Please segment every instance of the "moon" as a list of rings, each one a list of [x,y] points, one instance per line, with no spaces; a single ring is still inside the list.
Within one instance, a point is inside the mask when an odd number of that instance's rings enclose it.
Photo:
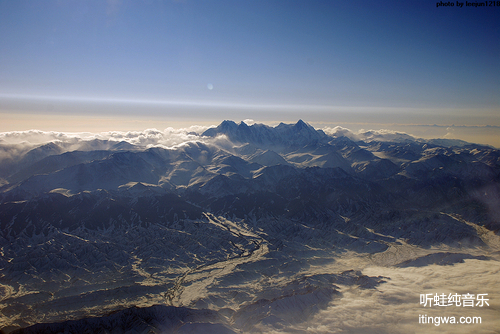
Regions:
[[[214,89],[213,88],[213,86],[210,82],[208,85],[207,83],[207,88],[210,90]]]

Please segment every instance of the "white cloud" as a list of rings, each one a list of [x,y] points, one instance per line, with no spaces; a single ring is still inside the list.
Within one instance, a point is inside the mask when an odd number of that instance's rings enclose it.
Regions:
[[[449,139],[454,139],[455,137],[455,131],[453,127],[447,127],[446,129],[447,133],[444,136],[444,138]]]
[[[426,267],[412,268],[373,267],[369,266],[363,269],[363,274],[370,276],[382,276],[391,278],[374,289],[367,290],[356,288],[342,287],[344,297],[333,301],[327,309],[317,313],[313,319],[306,324],[301,324],[292,329],[309,333],[419,333],[495,333],[500,327],[500,292],[498,288],[498,277],[500,277],[500,262],[496,261],[465,260],[465,263],[458,263],[452,266],[444,266],[432,265]],[[474,294],[487,293],[490,306],[467,308],[454,306],[446,307],[423,307],[420,303],[420,294],[443,293]],[[460,317],[481,317],[482,324],[444,324],[436,325],[419,323],[419,315],[426,315],[430,317],[455,316],[458,323]]]
[[[209,127],[205,126],[190,126],[192,127],[177,129],[171,128],[167,128],[163,130],[153,129],[148,129],[141,131],[114,131],[95,133],[75,133],[33,130],[8,132],[0,133],[0,163],[16,157],[18,157],[32,149],[45,144],[54,143],[64,151],[99,149],[107,149],[113,145],[120,142],[126,142],[141,149],[153,147],[173,148],[181,146],[188,143],[197,142],[214,145],[227,150],[231,150],[234,145],[227,137],[222,135],[214,138],[200,136]],[[97,142],[94,140],[101,140]]]
[[[256,123],[253,119],[246,119],[242,121],[244,122],[244,123],[248,125],[252,125]]]
[[[344,136],[357,141],[358,137],[354,134],[354,132],[349,129],[339,126],[335,126],[334,128],[328,127],[322,128],[323,131],[328,135],[335,137],[340,137]]]
[[[335,128],[327,127],[321,129],[327,134],[334,137],[339,137],[344,136],[352,140],[357,140],[370,141],[374,140],[381,141],[393,141],[398,142],[410,140],[415,140],[415,137],[411,135],[404,132],[383,129],[375,130],[369,130],[361,129],[358,131],[353,131],[349,129],[339,126],[333,127]]]
[[[96,133],[84,132],[73,133],[69,132],[42,131],[38,130],[20,131],[4,132],[0,134],[0,143],[13,144],[27,143],[34,144],[43,144],[56,141],[64,143],[75,143],[79,141],[85,141],[97,139],[119,141],[125,141],[131,144],[144,146],[149,144],[153,144],[159,143],[163,144],[168,143],[175,145],[188,140],[192,140],[199,137],[202,132],[209,128],[202,126],[191,126],[193,127],[178,129],[168,128],[164,130],[148,129],[141,131],[113,131]]]

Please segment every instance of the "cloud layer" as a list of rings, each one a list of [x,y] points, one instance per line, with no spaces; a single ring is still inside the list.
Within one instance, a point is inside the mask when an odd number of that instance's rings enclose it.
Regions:
[[[339,137],[344,136],[354,140],[373,141],[371,140],[386,141],[394,141],[399,142],[411,140],[412,141],[416,139],[415,137],[409,134],[403,132],[383,129],[379,130],[368,130],[362,129],[355,132],[348,129],[340,126],[332,127],[326,127],[322,129],[325,133],[331,136],[335,137]]]
[[[450,266],[431,265],[417,268],[398,268],[373,266],[366,259],[354,258],[343,263],[362,270],[363,274],[370,276],[387,276],[386,282],[373,289],[363,289],[341,286],[342,298],[333,300],[328,308],[317,313],[312,320],[280,331],[270,328],[263,328],[264,332],[273,333],[305,333],[314,334],[347,333],[377,333],[381,334],[398,333],[496,333],[500,325],[500,294],[498,290],[498,278],[500,274],[500,262],[494,260],[488,261],[470,260]],[[489,306],[481,307],[423,307],[420,303],[420,294],[430,293],[487,294]],[[457,324],[439,324],[419,323],[419,318],[422,314],[428,317],[456,317]],[[458,324],[460,317],[481,317],[481,324]]]
[[[12,145],[31,146],[55,142],[67,144],[76,144],[82,141],[102,140],[106,140],[118,142],[126,142],[130,144],[142,147],[149,147],[159,145],[167,147],[173,147],[187,142],[196,141],[207,142],[209,139],[200,135],[210,127],[195,125],[190,127],[177,129],[170,127],[163,130],[154,129],[148,129],[141,131],[112,131],[96,133],[86,132],[64,132],[33,130],[4,132],[0,133],[0,144],[5,145]],[[352,139],[359,140],[372,140],[393,141],[416,140],[413,136],[405,133],[391,130],[360,130],[355,132],[341,126],[321,128],[325,133],[333,137],[345,136]],[[249,125],[256,123],[252,120],[248,119],[243,121]]]

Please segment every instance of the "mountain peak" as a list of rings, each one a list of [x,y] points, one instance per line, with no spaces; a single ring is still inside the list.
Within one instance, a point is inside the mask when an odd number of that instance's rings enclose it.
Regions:
[[[236,130],[238,126],[234,121],[228,120],[224,120],[223,122],[219,124],[216,128],[210,128],[203,132],[201,136],[214,137],[220,134],[224,134],[228,135]]]
[[[322,131],[315,130],[312,126],[300,119],[296,124],[288,124],[280,123],[277,127],[272,127],[262,124],[254,124],[250,126],[243,122],[237,123],[227,120],[223,121],[218,127],[206,130],[202,135],[206,136],[214,137],[220,134],[225,134],[232,140],[239,142],[244,142],[262,145],[281,145],[279,146],[301,145],[310,140],[320,140],[326,136]]]
[[[216,128],[225,129],[233,129],[237,127],[238,125],[233,121],[229,120],[225,120]]]
[[[308,124],[301,119],[299,119],[295,125],[295,127],[301,128],[306,127],[308,127]]]
[[[317,132],[317,130],[309,124],[305,122],[301,119],[299,119],[297,123],[294,126],[293,124],[293,128],[299,131],[304,130],[310,131],[313,132]]]

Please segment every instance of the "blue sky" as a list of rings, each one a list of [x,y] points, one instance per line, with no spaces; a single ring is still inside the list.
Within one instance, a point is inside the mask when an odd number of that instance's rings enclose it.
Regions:
[[[217,123],[225,118],[270,121],[302,119],[322,123],[351,122],[417,124],[500,125],[500,7],[436,7],[436,1],[189,1],[12,1],[0,0],[0,112],[9,120],[20,114],[37,116],[54,115],[84,117],[94,115],[129,118],[149,117],[157,121],[181,120]],[[0,131],[16,130],[24,123],[12,121]]]

